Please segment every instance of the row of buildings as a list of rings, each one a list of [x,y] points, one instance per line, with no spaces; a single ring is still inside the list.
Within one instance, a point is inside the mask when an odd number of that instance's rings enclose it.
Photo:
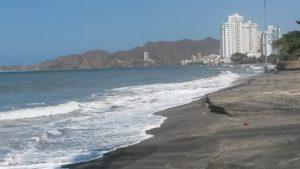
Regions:
[[[258,24],[250,21],[245,21],[243,16],[242,16],[237,13],[227,17],[228,21],[222,24],[220,28],[220,54],[222,58],[230,58],[233,54],[237,53],[241,53],[246,54],[249,56],[260,57],[261,55],[265,55],[269,56],[271,54],[275,54],[278,52],[272,47],[272,43],[281,37],[280,28],[273,26],[268,26],[267,30],[262,32],[258,30]]]
[[[216,54],[203,55],[199,52],[197,55],[193,55],[189,58],[191,59],[184,59],[180,61],[181,66],[182,65],[197,64],[206,64],[211,65],[222,64],[226,64],[231,63],[231,60],[228,58],[221,58],[221,56]]]

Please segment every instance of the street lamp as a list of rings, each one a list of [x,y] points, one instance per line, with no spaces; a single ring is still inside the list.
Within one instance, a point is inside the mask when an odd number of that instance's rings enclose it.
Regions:
[[[264,67],[266,72],[268,72],[268,67],[267,52],[267,30],[266,26],[267,28],[266,23],[266,10],[267,4],[266,0],[264,0],[264,37],[263,35],[264,40],[262,41],[264,41],[263,46],[264,49],[263,49],[265,57],[265,65]]]

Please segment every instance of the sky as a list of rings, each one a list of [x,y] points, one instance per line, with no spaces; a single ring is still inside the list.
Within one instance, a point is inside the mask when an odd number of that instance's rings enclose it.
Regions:
[[[82,53],[89,50],[94,50],[101,49],[110,52],[115,52],[121,50],[125,50],[139,46],[143,46],[147,41],[173,41],[183,39],[188,39],[199,40],[208,37],[219,39],[219,27],[221,23],[226,22],[227,16],[236,13],[242,14],[246,20],[250,20],[258,23],[260,31],[263,29],[263,0],[0,0],[0,65],[4,66],[11,65],[25,65],[37,63],[55,58],[59,56]],[[267,5],[267,24],[279,26],[283,33],[294,30],[299,30],[299,26],[295,24],[295,20],[300,20],[300,11],[299,13],[300,0],[268,0]]]

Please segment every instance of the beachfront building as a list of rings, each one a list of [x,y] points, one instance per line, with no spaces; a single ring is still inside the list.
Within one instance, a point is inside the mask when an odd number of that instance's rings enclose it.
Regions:
[[[248,56],[260,57],[261,55],[261,51],[260,53],[261,47],[261,33],[257,28],[257,23],[253,23],[250,21],[248,21],[243,24],[243,39],[242,43],[243,49],[242,53],[244,53]]]
[[[257,23],[254,23],[250,21],[245,22],[243,17],[237,13],[230,16],[228,16],[228,21],[225,23],[221,24],[220,31],[220,54],[222,58],[231,58],[231,54],[232,55],[236,53],[241,53],[246,54],[249,56],[254,56],[259,57],[260,55],[261,44],[260,46],[261,33],[257,30]]]
[[[278,54],[278,50],[272,47],[272,43],[282,37],[281,32],[279,27],[272,26],[268,26],[267,30],[263,32],[262,37],[262,44],[263,51],[262,49],[262,54],[268,56],[272,54]]]
[[[149,59],[149,52],[144,52],[144,61],[148,61]]]
[[[198,61],[197,57],[194,55],[192,55],[191,58],[192,63],[197,63]]]

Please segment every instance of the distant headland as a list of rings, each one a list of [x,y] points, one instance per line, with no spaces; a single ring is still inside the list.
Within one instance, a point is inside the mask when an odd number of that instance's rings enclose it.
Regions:
[[[102,50],[98,50],[88,51],[84,53],[80,54],[75,54],[67,56],[62,56],[55,59],[36,64],[24,66],[0,66],[0,71],[30,71],[65,70],[88,69],[115,68],[138,67],[158,66],[163,65],[167,65],[180,64],[184,60],[190,59],[192,56],[196,56],[200,54],[204,55],[215,54],[219,54],[220,44],[219,40],[208,37],[202,40],[195,40],[185,39],[173,42],[169,41],[147,42],[144,46],[140,47],[133,48],[126,51],[119,51],[115,53],[110,53],[106,51]],[[144,56],[146,53],[146,58]]]

